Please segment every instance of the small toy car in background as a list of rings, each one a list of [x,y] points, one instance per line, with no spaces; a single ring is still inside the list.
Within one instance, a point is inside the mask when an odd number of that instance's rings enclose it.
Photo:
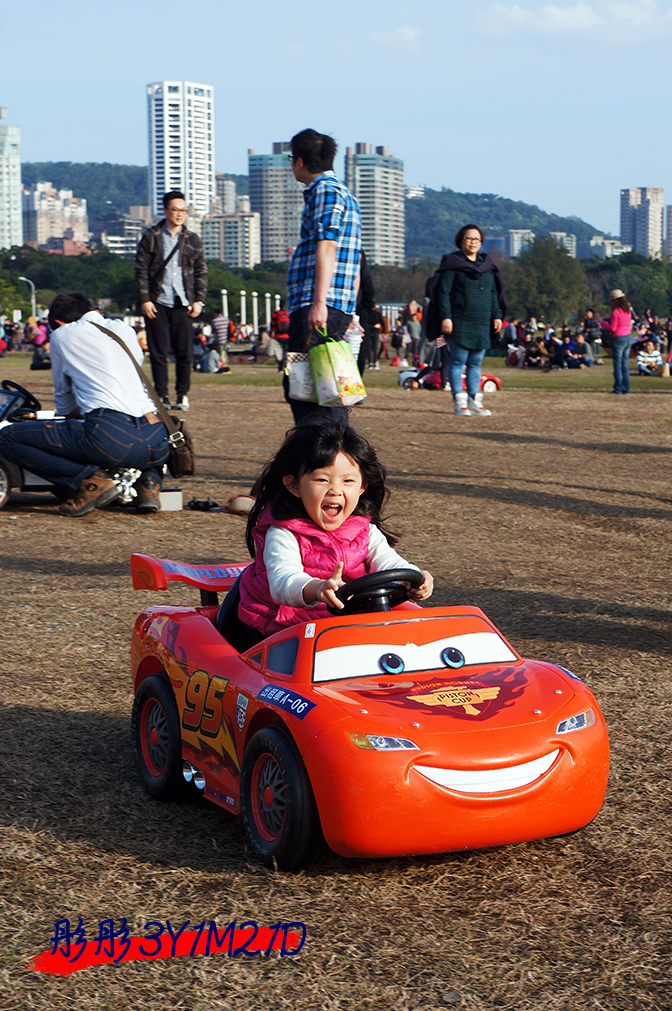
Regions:
[[[417,569],[373,573],[343,586],[338,594],[347,606],[338,615],[292,626],[253,644],[238,617],[237,579],[245,565],[195,566],[133,554],[131,564],[135,589],[166,590],[170,580],[185,582],[201,590],[201,607],[150,605],[136,619],[131,650],[133,689],[132,733],[140,781],[149,795],[160,800],[178,800],[187,788],[199,787],[205,799],[242,818],[251,850],[260,861],[291,871],[309,863],[322,840],[343,857],[377,857],[432,853],[508,844],[572,832],[588,824],[600,811],[607,783],[609,747],[605,722],[591,690],[576,675],[551,662],[522,659],[478,607],[420,607],[407,601],[407,585],[418,579]],[[218,607],[217,592],[228,592]]]
[[[398,383],[404,390],[423,389],[443,389],[440,369],[426,369],[413,368],[401,369],[398,374]],[[498,391],[501,387],[501,381],[497,376],[481,374],[479,391],[487,393]],[[466,392],[466,374],[462,376],[462,389]],[[418,376],[422,372],[426,373],[418,381]],[[448,392],[451,385],[447,384]]]

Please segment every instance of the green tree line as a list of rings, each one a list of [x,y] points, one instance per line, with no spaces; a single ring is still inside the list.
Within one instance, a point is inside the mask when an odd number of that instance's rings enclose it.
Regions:
[[[500,259],[499,263],[507,286],[511,313],[521,317],[543,315],[547,321],[555,323],[571,322],[590,305],[603,315],[609,312],[609,290],[621,287],[637,312],[649,309],[659,317],[672,316],[672,262],[650,259],[631,253],[604,261],[581,261],[573,259],[549,236],[541,236],[515,260]],[[84,291],[93,301],[109,300],[108,309],[112,312],[131,313],[137,309],[132,259],[117,256],[104,249],[74,257],[50,254],[25,246],[0,253],[0,312],[10,316],[13,309],[20,309],[25,319],[30,310],[30,288],[19,276],[29,277],[36,286],[38,303],[46,307],[57,292],[68,290]],[[232,268],[219,261],[209,261],[206,311],[213,312],[221,305],[221,290],[227,288],[230,312],[234,319],[240,310],[240,290],[246,290],[249,304],[252,290],[258,291],[261,306],[265,292],[285,297],[287,262],[261,264],[253,269]],[[405,301],[422,300],[426,281],[436,268],[436,262],[427,261],[408,268],[373,266],[372,271],[377,301]]]
[[[106,299],[106,308],[113,313],[132,313],[136,311],[136,297],[133,260],[99,249],[88,255],[71,256],[55,255],[23,246],[0,253],[0,314],[10,315],[14,309],[20,309],[25,319],[30,311],[30,290],[28,284],[18,280],[21,274],[35,283],[37,303],[46,308],[58,291],[82,291],[95,302]],[[228,289],[229,311],[235,317],[240,311],[240,290],[246,290],[250,305],[250,293],[256,289],[262,301],[266,292],[285,298],[287,263],[260,264],[253,269],[231,268],[219,261],[208,261],[208,292],[205,310],[213,313],[221,304],[221,289]]]

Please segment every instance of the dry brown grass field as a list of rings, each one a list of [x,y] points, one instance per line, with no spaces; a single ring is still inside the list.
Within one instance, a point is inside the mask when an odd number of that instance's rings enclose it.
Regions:
[[[111,507],[74,521],[60,516],[50,495],[17,495],[0,515],[3,618],[0,627],[0,1010],[5,1011],[178,1011],[419,1011],[455,1007],[520,1011],[670,1011],[672,952],[670,579],[672,547],[672,399],[666,395],[617,397],[594,393],[501,392],[489,398],[492,418],[455,419],[447,395],[376,390],[352,419],[376,446],[391,475],[390,519],[404,555],[434,572],[436,604],[480,605],[523,655],[560,662],[587,681],[601,704],[611,735],[612,763],[605,805],[594,823],[574,835],[496,849],[391,860],[346,860],[325,851],[307,871],[293,875],[262,868],[248,853],[240,822],[204,801],[168,806],[149,800],[137,781],[130,742],[129,640],[134,617],[154,596],[132,590],[128,559],[133,550],[195,563],[246,560],[243,520],[220,513],[167,512],[146,518]],[[307,943],[296,958],[198,957],[94,967],[62,978],[27,969],[30,958],[48,947],[56,919],[81,917],[90,939],[103,919],[127,920],[133,934],[149,922],[304,921]],[[189,422],[197,442],[199,474],[182,482],[185,500],[245,493],[290,422],[278,388],[227,387],[223,382],[194,388]],[[165,599],[195,603],[196,591],[176,586]],[[49,405],[49,378],[27,384]]]

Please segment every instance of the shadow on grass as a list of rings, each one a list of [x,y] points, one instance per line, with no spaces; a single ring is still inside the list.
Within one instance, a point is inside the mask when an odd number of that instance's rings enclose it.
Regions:
[[[607,521],[615,518],[639,520],[645,518],[672,521],[672,508],[639,507],[572,497],[565,495],[530,490],[529,486],[521,487],[498,487],[487,484],[476,484],[451,480],[437,480],[421,474],[406,478],[394,474],[389,481],[391,488],[462,498],[469,498],[499,502],[533,508],[558,511],[566,514],[584,516],[595,515]]]

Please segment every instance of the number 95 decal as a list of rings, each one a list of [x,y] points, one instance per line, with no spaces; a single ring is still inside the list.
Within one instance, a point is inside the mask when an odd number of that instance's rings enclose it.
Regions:
[[[204,670],[196,670],[191,675],[186,685],[185,696],[185,705],[182,717],[182,726],[189,731],[198,731],[206,737],[217,737],[222,721],[222,698],[228,684],[228,679],[217,677],[210,678]]]

